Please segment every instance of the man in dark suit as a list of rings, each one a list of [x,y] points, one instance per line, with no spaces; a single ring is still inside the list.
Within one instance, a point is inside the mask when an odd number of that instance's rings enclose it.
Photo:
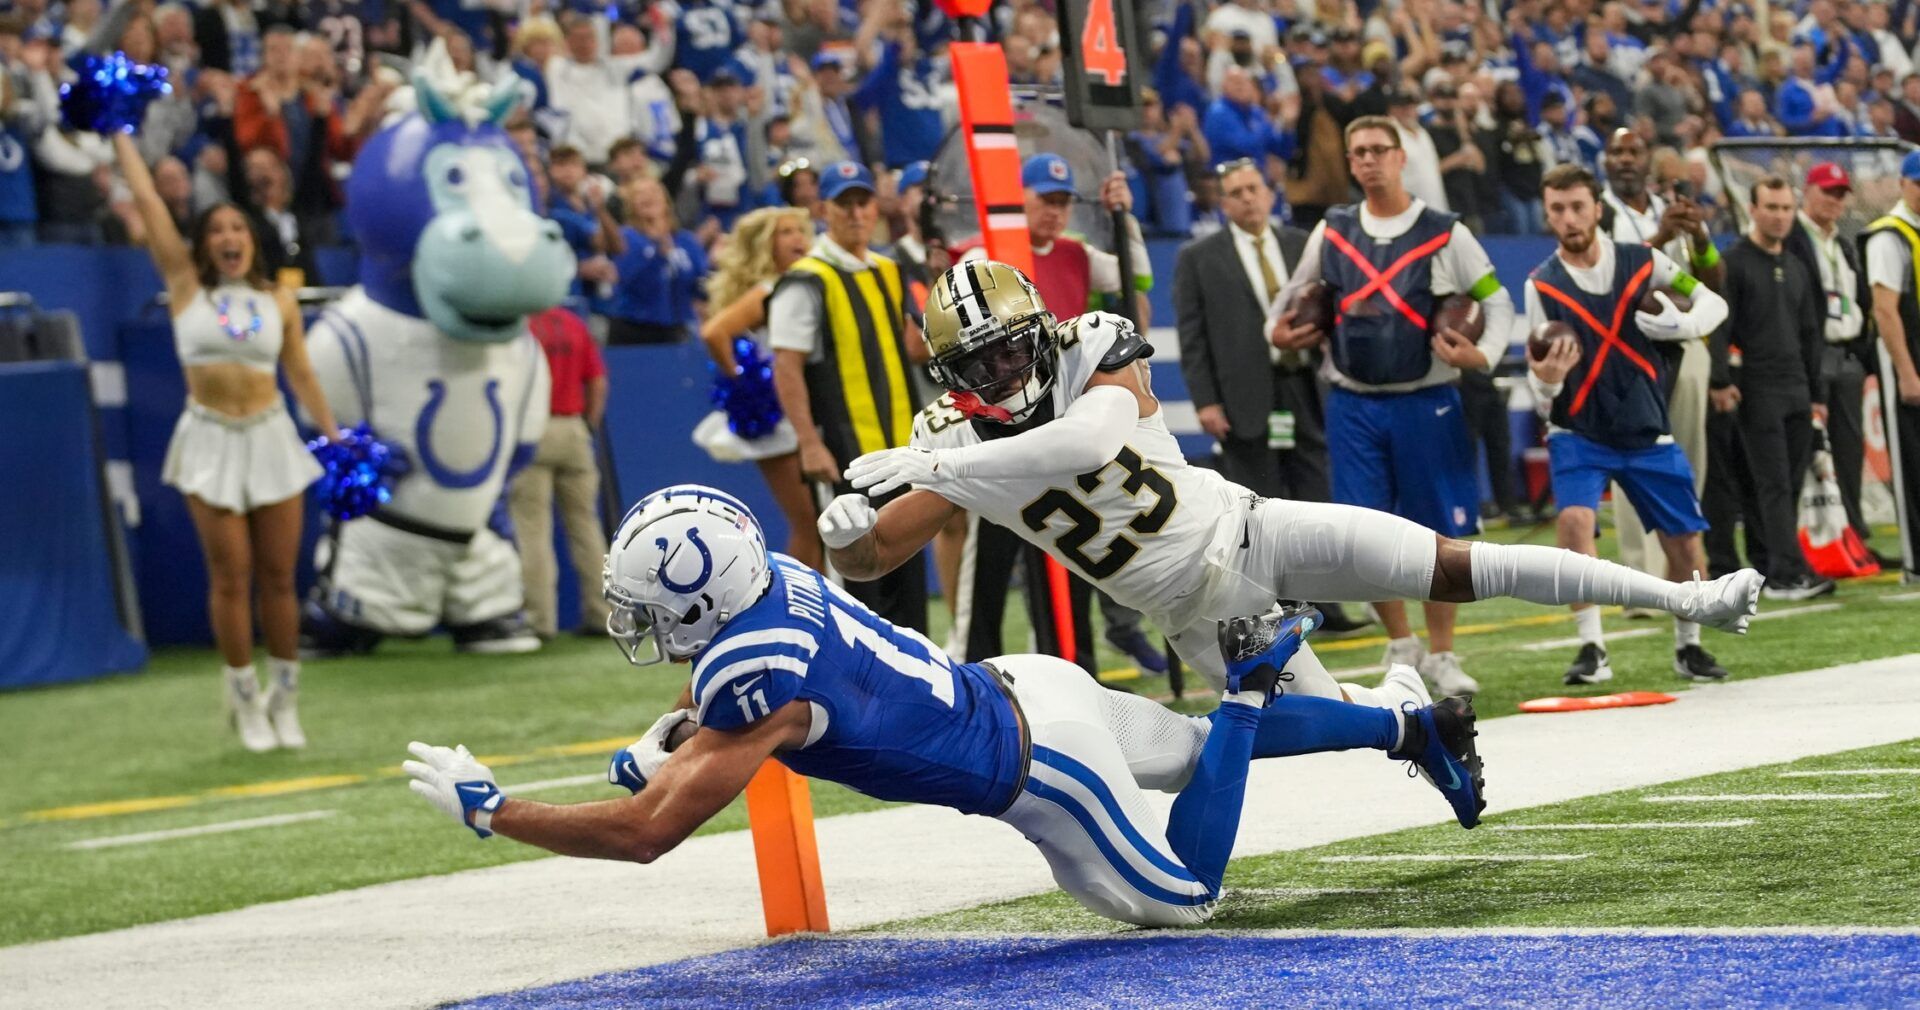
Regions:
[[[1316,502],[1329,501],[1331,492],[1324,424],[1323,399],[1316,375],[1320,351],[1281,351],[1267,340],[1279,295],[1305,247],[1307,232],[1272,222],[1275,196],[1255,160],[1242,158],[1217,169],[1222,208],[1231,223],[1226,229],[1183,246],[1176,261],[1174,297],[1182,370],[1203,429],[1220,443],[1222,474],[1262,496]],[[1326,628],[1337,631],[1360,627],[1330,606]]]

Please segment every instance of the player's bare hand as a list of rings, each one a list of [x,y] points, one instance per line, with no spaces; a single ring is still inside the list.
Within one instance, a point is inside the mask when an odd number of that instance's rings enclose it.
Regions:
[[[821,514],[816,525],[824,545],[831,550],[841,550],[860,540],[872,531],[877,522],[877,512],[865,494],[849,494],[836,497]]]
[[[1729,385],[1725,387],[1710,390],[1710,403],[1713,410],[1717,413],[1731,413],[1737,409],[1741,400],[1741,393],[1737,387]]]
[[[831,452],[820,441],[802,443],[799,449],[799,461],[803,477],[810,481],[828,484],[833,484],[839,481],[840,469]]]
[[[1920,406],[1920,371],[1910,371],[1899,376],[1896,383],[1899,400],[1907,406]]]
[[[1430,343],[1434,354],[1453,367],[1465,370],[1471,369],[1484,370],[1489,364],[1486,356],[1473,341],[1455,329],[1448,327],[1435,334]]]
[[[1197,408],[1197,415],[1200,425],[1207,434],[1217,440],[1225,440],[1231,432],[1231,426],[1221,405],[1217,404],[1210,404]]]
[[[1292,309],[1282,313],[1278,318],[1274,329],[1270,336],[1270,341],[1274,346],[1283,350],[1304,350],[1317,346],[1325,340],[1325,334],[1317,326],[1309,322],[1296,322],[1296,314]]]
[[[1132,191],[1123,172],[1116,170],[1109,174],[1103,183],[1100,196],[1103,207],[1109,211],[1130,211],[1132,206]]]
[[[1537,361],[1530,361],[1530,369],[1542,382],[1550,386],[1563,383],[1582,355],[1577,339],[1564,335],[1555,339],[1545,358]]]
[[[902,487],[932,485],[942,482],[947,475],[941,472],[941,454],[936,451],[918,447],[904,447],[868,453],[854,460],[847,469],[846,478],[854,487],[878,498]]]

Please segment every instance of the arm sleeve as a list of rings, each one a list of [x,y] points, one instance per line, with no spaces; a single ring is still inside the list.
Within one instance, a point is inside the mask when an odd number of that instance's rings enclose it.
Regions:
[[[1660,250],[1653,250],[1653,285],[1658,288],[1669,288],[1692,299],[1692,306],[1685,316],[1689,324],[1678,339],[1683,340],[1701,339],[1715,331],[1727,318],[1729,311],[1726,300],[1679,267],[1673,260]]]
[[[819,336],[819,319],[822,308],[820,293],[816,287],[799,281],[779,285],[770,297],[767,312],[767,322],[770,346],[776,349],[794,351],[810,355],[816,350]]]
[[[1139,418],[1139,404],[1133,392],[1122,387],[1103,385],[1088,389],[1057,419],[1012,437],[944,451],[940,463],[953,479],[1009,479],[1085,473],[1112,461],[1124,444]]]
[[[1198,407],[1220,404],[1221,400],[1212,353],[1206,330],[1204,286],[1197,274],[1196,249],[1190,245],[1176,259],[1173,292],[1174,313],[1180,350],[1181,368],[1193,403]]]

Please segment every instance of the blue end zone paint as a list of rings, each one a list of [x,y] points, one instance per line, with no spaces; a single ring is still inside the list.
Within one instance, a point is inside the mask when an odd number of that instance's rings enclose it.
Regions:
[[[1920,935],[1732,935],[1258,936],[1161,934],[1093,939],[1000,938],[953,940],[798,940],[487,998],[463,1006],[490,1010],[654,1006],[682,1008],[938,1006],[945,1007],[1201,1007],[1258,1005],[1314,1008],[1437,1006],[1704,1007],[1908,1006],[1920,1001]]]

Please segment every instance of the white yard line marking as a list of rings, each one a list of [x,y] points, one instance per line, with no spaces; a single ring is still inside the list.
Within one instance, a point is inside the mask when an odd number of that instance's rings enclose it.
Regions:
[[[1585,643],[1578,636],[1530,643],[1521,646],[1522,651],[1534,652],[1553,651],[1576,647]],[[1649,627],[1604,633],[1602,638],[1607,641],[1636,638],[1661,634],[1665,629],[1654,627]]]
[[[332,817],[337,813],[333,810],[317,810],[299,813],[276,815],[214,823],[185,828],[144,832],[86,839],[70,843],[67,848],[78,850],[90,850],[213,834],[280,826]]]
[[[1648,796],[1642,798],[1645,802],[1662,803],[1768,802],[1830,802],[1880,800],[1889,798],[1890,794],[1882,792],[1865,793],[1808,793],[1679,795]]]
[[[1329,673],[1338,680],[1348,680],[1368,676],[1383,675],[1386,671],[1386,664],[1375,664],[1369,666],[1338,670]]]
[[[1225,898],[1291,898],[1339,895],[1362,895],[1406,892],[1409,888],[1399,887],[1369,888],[1360,887],[1280,887],[1276,888],[1226,888]]]
[[[1790,771],[1779,773],[1778,778],[1805,778],[1859,776],[1905,775],[1920,775],[1920,768],[1866,768]]]
[[[1899,601],[1920,600],[1920,591],[1912,591],[1902,593],[1885,595],[1880,598],[1884,601]]]
[[[1788,937],[1920,936],[1920,930],[1910,926],[1776,926],[1754,927],[1723,926],[1703,927],[1681,926],[1585,927],[1490,926],[1486,927],[1389,927],[1374,929],[1324,929],[1302,928],[1253,929],[1181,929],[1179,937],[1222,936],[1237,938],[1287,939],[1354,938],[1557,937],[1600,936],[1646,937],[1708,937],[1731,936]],[[857,933],[810,934],[807,940],[860,943],[881,939],[972,941],[1004,939],[1003,935],[968,931],[906,929]],[[1064,943],[1082,940],[1119,941],[1151,941],[1168,936],[1160,930],[1134,930],[1121,927],[1111,931],[1065,931],[1044,933],[1045,939]]]
[[[1589,853],[1569,854],[1482,854],[1461,853],[1453,854],[1348,855],[1319,857],[1317,861],[1325,863],[1447,862],[1562,862],[1582,860],[1589,857]]]
[[[594,773],[535,781],[522,784],[500,786],[502,792],[512,795],[595,783],[607,784],[606,774]]]
[[[1729,820],[1666,822],[1569,823],[1545,824],[1491,825],[1493,831],[1581,831],[1604,830],[1662,830],[1736,828],[1749,826],[1757,822],[1752,819],[1731,819]]]
[[[1842,604],[1835,602],[1768,611],[1764,611],[1753,616],[1750,621],[1758,621],[1785,618],[1837,610],[1842,609]]]

